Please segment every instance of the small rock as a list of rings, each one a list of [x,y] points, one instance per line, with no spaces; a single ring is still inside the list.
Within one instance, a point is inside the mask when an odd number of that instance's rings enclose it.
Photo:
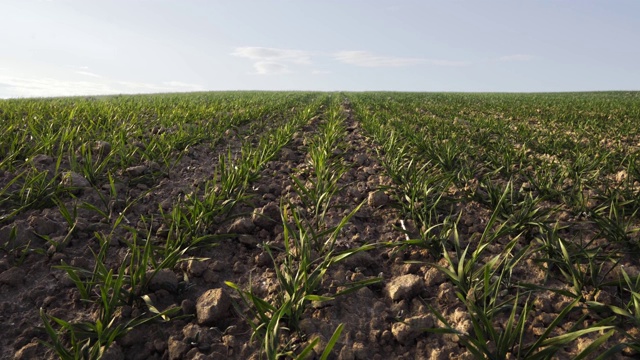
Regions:
[[[178,285],[178,280],[175,275],[171,269],[160,269],[154,276],[153,271],[147,271],[147,277],[152,277],[149,281],[149,290],[156,291],[162,289],[172,292],[177,291]]]
[[[124,354],[121,348],[118,344],[114,342],[105,351],[100,359],[103,360],[124,360],[125,358]]]
[[[35,168],[36,170],[40,171],[53,170],[52,167],[54,160],[52,157],[44,154],[38,154],[31,158],[31,163]]]
[[[169,339],[168,344],[169,360],[178,360],[182,359],[189,349],[188,345],[181,341],[175,336],[171,336]]]
[[[246,268],[245,267],[245,262],[243,261],[236,261],[233,266],[233,272],[236,273],[244,273]]]
[[[361,342],[354,342],[352,347],[352,351],[355,358],[355,359],[366,360],[364,359],[369,359],[371,355],[369,352],[369,348],[368,348]]]
[[[152,172],[159,172],[161,169],[161,167],[157,162],[153,161],[149,161],[147,162],[146,163],[147,169]]]
[[[183,314],[188,315],[192,315],[196,313],[196,305],[192,300],[188,299],[184,299],[181,303],[181,307]]]
[[[258,254],[257,254],[254,259],[256,265],[260,267],[270,266],[272,264],[272,260],[270,256],[266,252],[262,252]]]
[[[61,230],[62,226],[58,223],[44,216],[37,216],[31,215],[28,220],[28,224],[32,227],[37,234],[42,235],[50,235],[60,230]]]
[[[316,327],[313,320],[308,318],[301,319],[298,326],[301,332],[305,334],[312,334],[316,332]]]
[[[280,196],[281,192],[282,192],[282,188],[279,184],[275,183],[270,183],[267,188],[268,193],[269,193],[275,196]],[[278,215],[279,213],[279,207],[278,209]],[[274,205],[276,204],[271,204]]]
[[[285,147],[280,150],[280,159],[283,161],[295,160],[295,152],[292,150],[288,148]]]
[[[242,235],[238,235],[238,241],[241,243],[250,247],[255,247],[258,245],[259,241],[255,236],[244,234],[240,234]]]
[[[228,233],[235,234],[251,234],[255,228],[255,226],[251,219],[247,217],[243,218],[240,218],[233,222],[228,229]]]
[[[137,177],[141,176],[147,172],[147,166],[143,165],[139,165],[137,166],[130,167],[126,169],[125,168],[125,173],[130,177]]]
[[[390,298],[395,301],[403,299],[408,299],[421,292],[424,288],[424,280],[420,276],[412,274],[406,274],[393,279],[387,284],[386,290],[389,297]]]
[[[381,207],[387,204],[389,199],[387,195],[382,191],[374,191],[376,192],[371,192],[368,197],[368,206],[376,208]]]
[[[54,264],[59,264],[64,260],[67,258],[66,254],[58,252],[57,252],[53,254],[51,258],[51,263]]]
[[[254,225],[264,229],[270,230],[273,229],[275,225],[281,221],[280,208],[274,203],[269,203],[257,212],[253,214],[252,219]]]
[[[198,348],[197,347],[193,347],[184,355],[183,359],[188,360],[200,359],[201,357],[197,356],[199,355],[203,355],[204,354],[200,353]]]
[[[188,260],[187,270],[189,274],[195,277],[201,277],[204,272],[207,268],[207,264],[205,262],[198,260]]]
[[[425,285],[428,289],[428,287],[437,286],[444,282],[446,279],[444,275],[441,271],[434,267],[432,268],[431,268],[426,272],[424,277]]]
[[[145,343],[149,340],[148,338],[149,334],[147,330],[143,330],[142,328],[134,328],[127,332],[118,342],[121,346],[126,347],[131,347],[137,344]],[[140,316],[133,312],[132,312],[131,317]]]
[[[16,287],[22,284],[24,280],[25,275],[26,275],[24,270],[20,268],[16,267],[12,267],[5,271],[0,274],[0,285],[5,284],[11,286]]]
[[[202,325],[214,325],[215,322],[221,320],[226,316],[231,304],[231,298],[220,288],[215,289],[211,289],[202,294],[197,300],[196,304],[196,308],[198,323]]]
[[[33,229],[27,225],[25,221],[17,221],[14,223],[0,228],[0,244],[10,249],[13,248],[18,248],[22,247],[27,246],[38,238],[33,234]],[[14,233],[14,236],[11,234]]]
[[[64,172],[61,176],[61,185],[65,187],[76,188],[72,193],[76,194],[82,191],[82,189],[90,187],[91,185],[88,180],[81,175],[77,173],[73,172]]]
[[[355,360],[355,356],[353,352],[353,349],[349,346],[343,346],[338,356],[338,359],[341,360]]]
[[[368,159],[368,158],[366,155],[366,154],[361,153],[356,155],[353,158],[353,162],[358,166],[363,166],[367,165]]]
[[[408,344],[425,331],[425,329],[433,327],[433,319],[428,316],[417,316],[415,317],[409,318],[402,322],[397,322],[392,325],[392,330],[393,335],[398,342],[404,345]]]
[[[110,143],[105,141],[96,141],[93,143],[92,150],[93,154],[98,157],[103,158],[110,154],[112,148]]]

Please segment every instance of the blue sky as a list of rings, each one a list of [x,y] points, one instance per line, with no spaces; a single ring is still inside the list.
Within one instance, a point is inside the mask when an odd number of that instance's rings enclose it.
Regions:
[[[640,90],[640,1],[636,0],[342,0],[286,0],[236,1],[209,0],[0,0],[0,98],[214,90],[304,90],[476,91],[534,92],[544,91]]]

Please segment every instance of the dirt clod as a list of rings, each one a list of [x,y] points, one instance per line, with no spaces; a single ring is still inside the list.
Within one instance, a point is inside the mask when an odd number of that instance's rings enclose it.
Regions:
[[[148,272],[147,275],[148,277],[153,276],[149,282],[149,289],[152,291],[156,291],[162,289],[166,290],[170,292],[175,292],[178,287],[178,281],[173,271],[169,269],[162,269],[153,275],[153,272]]]
[[[240,218],[235,221],[230,225],[228,229],[228,233],[235,234],[250,234],[254,231],[255,227],[254,223],[252,222],[251,218],[245,217],[244,218]]]
[[[21,268],[17,267],[13,267],[5,271],[0,274],[0,285],[3,284],[16,287],[23,283],[25,275],[25,271]]]
[[[370,193],[369,192],[368,201],[368,205],[374,208],[382,207],[382,206],[386,205],[389,199],[389,197],[382,191],[375,191]]]
[[[407,274],[395,278],[388,283],[386,287],[387,294],[390,299],[396,301],[404,299],[409,299],[424,290],[424,280],[420,276],[412,274]]]
[[[72,193],[77,194],[81,192],[83,188],[91,187],[89,181],[81,175],[75,172],[64,172],[61,177],[61,185],[67,187],[72,187],[76,189]]]
[[[215,322],[222,319],[226,316],[231,304],[231,298],[220,288],[215,289],[211,289],[207,291],[198,298],[196,304],[196,308],[198,323],[202,325],[215,325]]]
[[[412,341],[421,334],[424,333],[425,329],[433,327],[433,319],[429,316],[417,316],[406,319],[402,322],[398,322],[393,324],[392,328],[392,332],[395,339],[399,342],[404,345],[408,345]]]
[[[189,349],[188,345],[175,336],[171,336],[169,339],[168,344],[169,360],[178,360],[182,359]]]

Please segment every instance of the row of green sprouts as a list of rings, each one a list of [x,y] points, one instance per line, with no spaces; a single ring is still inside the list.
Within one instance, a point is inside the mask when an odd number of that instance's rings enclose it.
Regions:
[[[598,123],[571,125],[512,109],[504,113],[493,113],[496,109],[482,102],[471,104],[464,102],[478,97],[452,94],[449,99],[435,101],[428,95],[406,95],[405,101],[385,101],[383,96],[355,94],[352,100],[365,129],[378,144],[381,160],[394,184],[390,188],[406,216],[415,221],[419,231],[418,238],[405,241],[408,246],[426,247],[431,255],[425,262],[439,270],[454,286],[457,299],[469,315],[471,325],[462,329],[451,323],[442,309],[425,302],[440,322],[440,327],[427,330],[434,333],[456,335],[460,343],[475,357],[492,359],[515,358],[541,359],[555,357],[578,338],[589,338],[590,344],[572,355],[578,358],[605,358],[622,351],[631,352],[640,350],[640,339],[634,329],[640,325],[640,275],[628,273],[620,262],[636,259],[638,252],[638,196],[637,150],[624,143],[608,148],[596,146],[585,153],[573,139],[587,136]],[[540,310],[542,299],[560,295],[570,301],[544,329],[533,331],[532,322]],[[478,204],[490,214],[482,230],[468,221],[473,204]],[[609,124],[587,138],[602,146],[602,137],[612,136],[615,127]],[[533,266],[545,274],[543,279],[533,282],[520,274]],[[631,120],[623,113],[637,114],[637,106],[620,109],[619,127],[628,126]],[[491,99],[514,103],[516,99],[494,95]],[[575,128],[584,135],[569,134],[564,140],[561,134]],[[628,137],[638,140],[638,131],[629,129]],[[580,224],[590,227],[586,235],[580,231]],[[460,226],[474,229],[459,233]],[[555,280],[560,280],[567,285],[557,287]],[[626,174],[622,179],[611,178],[620,173]],[[538,122],[545,123],[546,128],[537,127]],[[615,293],[613,300],[604,293]]]
[[[253,331],[252,338],[259,339],[263,354],[267,359],[290,358],[303,359],[309,357],[321,340],[317,337],[304,344],[297,343],[291,339],[304,338],[307,334],[295,338],[290,335],[300,333],[299,324],[311,302],[328,301],[380,281],[378,277],[345,284],[343,290],[333,294],[323,293],[323,279],[333,265],[357,253],[373,249],[375,245],[371,244],[340,251],[335,246],[342,230],[363,204],[357,205],[333,227],[325,220],[329,209],[334,206],[335,196],[341,189],[341,180],[348,166],[336,150],[344,147],[345,119],[336,100],[326,112],[326,119],[318,127],[317,134],[308,140],[307,152],[308,166],[303,174],[290,176],[297,201],[282,199],[281,214],[284,229],[282,246],[265,244],[264,249],[273,260],[279,290],[273,297],[261,298],[250,288],[246,290],[231,282],[226,283],[238,292],[250,314],[247,319]],[[322,359],[328,359],[345,325],[340,323],[331,337],[324,342],[324,351],[315,355]]]
[[[244,143],[236,155],[230,151],[219,157],[212,178],[204,183],[201,188],[176,201],[168,214],[159,209],[158,219],[142,217],[143,229],[132,226],[127,218],[128,211],[139,199],[131,199],[120,212],[114,215],[105,209],[89,204],[80,205],[104,216],[106,222],[112,225],[111,233],[94,233],[100,246],[94,251],[93,268],[88,269],[63,263],[55,268],[64,270],[76,286],[82,302],[86,303],[87,309],[94,309],[94,318],[75,321],[69,321],[52,316],[41,310],[41,316],[50,339],[44,343],[62,359],[100,359],[113,343],[135,327],[153,321],[169,321],[179,313],[179,308],[157,309],[149,296],[151,282],[158,272],[168,269],[173,271],[180,262],[205,260],[191,256],[198,248],[215,246],[222,235],[213,235],[217,228],[229,218],[234,206],[248,199],[247,191],[264,167],[289,140],[293,133],[313,116],[323,100],[317,97],[312,103],[293,113],[279,126],[266,130],[251,144],[251,138]],[[122,262],[115,265],[109,265],[108,253],[115,239],[126,246],[128,250]],[[71,225],[77,216],[77,208],[69,209],[60,201],[60,210]],[[153,236],[154,221],[163,222],[169,230],[164,236]],[[139,309],[138,316],[130,318],[120,315],[124,306]],[[188,277],[178,285],[178,292],[188,290]],[[114,179],[110,177],[111,197],[117,197]]]

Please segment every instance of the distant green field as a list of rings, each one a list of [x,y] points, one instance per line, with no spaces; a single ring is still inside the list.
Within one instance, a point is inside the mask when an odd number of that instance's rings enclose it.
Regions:
[[[208,356],[287,358],[356,354],[368,358],[417,357],[434,347],[447,357],[507,359],[635,357],[640,349],[640,92],[546,93],[425,93],[219,92],[204,93],[0,100],[0,271],[1,303],[30,302],[37,303],[0,320],[1,327],[25,318],[29,324],[38,323],[33,353],[42,358],[96,358],[119,351],[124,359],[140,350],[125,336],[136,327],[154,334],[164,321],[167,334],[147,356],[182,358],[189,348]],[[244,346],[223,343],[229,353],[219,353],[212,339],[205,347],[186,335],[186,326],[202,326],[203,337],[218,325],[247,331],[235,335]],[[47,299],[23,300],[51,273],[67,279],[76,303]],[[12,356],[30,345],[15,334],[2,341],[0,357]],[[387,317],[363,330],[348,313],[365,319],[376,304]],[[349,300],[368,292],[356,310],[348,310]],[[365,267],[348,265],[365,255],[375,259]],[[14,271],[32,279],[18,284],[10,280]],[[178,351],[170,338],[190,344]],[[205,296],[220,296],[204,309]],[[220,316],[209,311],[216,306],[224,307]],[[59,280],[51,289],[65,288]]]

